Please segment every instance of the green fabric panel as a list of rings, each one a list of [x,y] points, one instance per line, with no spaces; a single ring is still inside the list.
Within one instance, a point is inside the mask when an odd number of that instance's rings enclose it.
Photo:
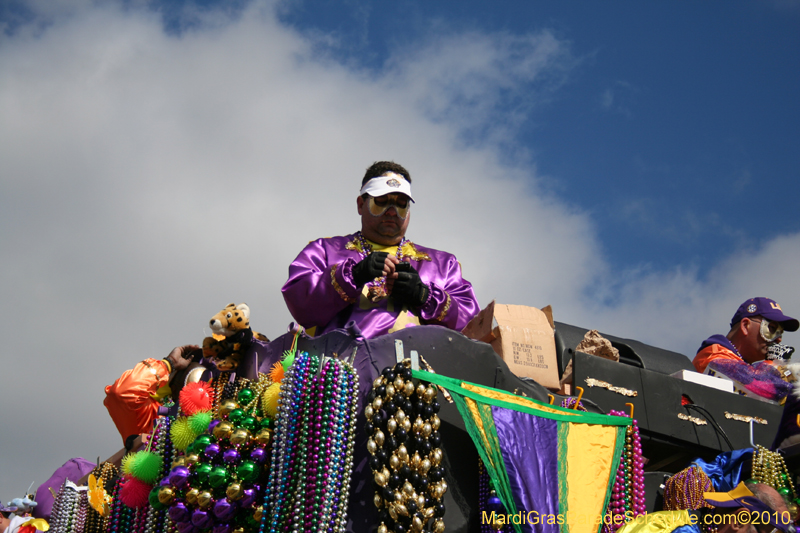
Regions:
[[[558,487],[559,509],[560,516],[568,517],[568,487],[567,481],[568,477],[567,458],[568,448],[567,446],[570,423],[558,422],[557,429],[558,443],[557,458],[558,464]],[[561,533],[569,533],[569,524],[565,521],[561,528]]]
[[[489,447],[484,441],[480,430],[473,418],[472,414],[463,397],[457,391],[453,391],[453,399],[457,408],[461,414],[468,432],[476,447],[499,498],[503,502],[507,512],[513,514],[517,512],[511,491],[506,469],[500,450],[490,406],[477,402],[477,406]],[[521,525],[514,525],[516,532],[521,533]]]

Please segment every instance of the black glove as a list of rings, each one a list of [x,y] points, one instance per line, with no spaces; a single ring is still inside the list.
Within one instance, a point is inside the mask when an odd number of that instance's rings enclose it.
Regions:
[[[416,269],[410,264],[406,262],[401,262],[395,266],[398,277],[394,280],[391,295],[396,301],[406,305],[410,308],[420,308],[427,300],[430,288],[423,283]]]
[[[382,277],[386,258],[390,255],[386,252],[374,252],[353,267],[352,273],[354,284],[358,287],[360,287],[376,278]]]

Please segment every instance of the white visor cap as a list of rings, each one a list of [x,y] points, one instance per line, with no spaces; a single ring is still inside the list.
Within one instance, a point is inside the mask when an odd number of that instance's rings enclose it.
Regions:
[[[414,201],[411,191],[411,187],[409,182],[404,177],[393,172],[387,172],[384,175],[370,179],[368,182],[364,184],[360,191],[360,195],[367,194],[373,197],[379,197],[387,194],[396,193],[406,194],[413,203]]]

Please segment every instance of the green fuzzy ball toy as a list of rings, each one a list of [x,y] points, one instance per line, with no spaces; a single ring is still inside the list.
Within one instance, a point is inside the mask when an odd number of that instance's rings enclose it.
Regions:
[[[200,411],[189,417],[188,422],[189,428],[196,434],[200,434],[206,432],[212,419],[211,412],[209,411]]]
[[[148,484],[153,484],[159,480],[160,475],[163,464],[162,458],[156,453],[148,451],[142,451],[135,453],[131,461],[131,474],[138,479]]]

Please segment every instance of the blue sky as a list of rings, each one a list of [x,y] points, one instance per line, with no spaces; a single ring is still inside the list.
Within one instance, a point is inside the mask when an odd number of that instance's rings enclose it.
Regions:
[[[143,357],[165,357],[173,346],[202,341],[209,318],[231,301],[249,303],[253,327],[274,339],[291,321],[280,294],[289,263],[309,240],[358,230],[355,200],[364,169],[375,160],[393,159],[411,170],[416,198],[408,237],[421,244],[456,254],[483,307],[491,301],[552,308],[556,320],[692,355],[703,338],[724,332],[738,304],[755,295],[775,298],[789,315],[800,315],[800,220],[796,214],[800,165],[800,2],[792,0],[753,2],[383,2],[271,1],[203,2],[6,0],[0,4],[0,329],[9,363],[0,396],[0,438],[0,498],[7,501],[44,479],[69,457],[108,457],[122,444],[102,404],[104,388]]]
[[[356,2],[306,1],[288,9],[281,19],[306,34],[319,32],[336,38],[329,51],[342,61],[373,72],[381,70],[396,50],[417,46],[437,32],[481,31],[519,35],[546,29],[568,44],[571,60],[544,102],[530,102],[521,86],[498,115],[523,112],[507,156],[527,158],[551,181],[548,185],[556,195],[590,212],[612,267],[625,269],[637,264],[656,270],[689,265],[705,276],[719,258],[737,249],[757,247],[763,240],[800,229],[796,208],[800,182],[800,10],[798,2],[564,2]]]

